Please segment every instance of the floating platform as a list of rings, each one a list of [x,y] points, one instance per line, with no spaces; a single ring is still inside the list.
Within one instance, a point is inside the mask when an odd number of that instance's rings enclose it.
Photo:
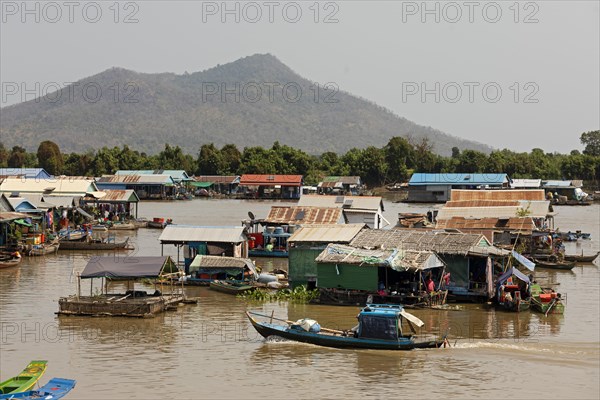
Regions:
[[[176,306],[180,303],[186,303],[186,297],[182,294],[175,294],[152,296],[154,295],[140,296],[132,297],[131,293],[115,294],[95,296],[72,296],[60,298],[58,315],[95,316],[116,316],[127,317],[150,318],[162,312],[166,311],[168,307]]]

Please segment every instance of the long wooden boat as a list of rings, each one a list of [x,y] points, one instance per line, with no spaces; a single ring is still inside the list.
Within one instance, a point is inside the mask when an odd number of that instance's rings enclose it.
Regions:
[[[31,248],[25,251],[27,256],[43,256],[49,254],[53,254],[57,252],[61,243],[55,242],[53,243],[47,243],[40,245],[35,245]]]
[[[45,372],[47,365],[47,360],[35,360],[30,362],[24,370],[20,374],[1,383],[0,384],[0,394],[10,394],[22,392],[30,390]]]
[[[560,261],[554,262],[542,260],[535,259],[533,260],[536,265],[536,267],[548,269],[567,270],[571,270],[575,267],[575,262],[562,262]]]
[[[60,250],[125,250],[129,249],[128,245],[129,237],[127,239],[121,242],[111,242],[94,240],[92,241],[62,241],[60,245]]]
[[[36,390],[31,390],[17,393],[7,394],[0,394],[0,400],[7,399],[38,400],[42,399],[47,400],[56,400],[61,398],[68,394],[75,386],[76,382],[75,380],[59,378],[53,378],[48,383]]]
[[[513,267],[509,267],[502,275],[498,277],[497,284],[497,288],[496,303],[497,307],[506,311],[519,312],[525,311],[529,309],[531,304],[530,297],[526,286],[532,284],[529,278],[517,269]]]
[[[209,283],[210,289],[224,293],[235,295],[256,289],[254,286],[241,282],[221,280],[216,280]]]
[[[531,284],[531,304],[533,310],[542,313],[546,315],[551,314],[564,314],[565,306],[561,299],[561,295],[550,289],[544,289],[538,284]]]
[[[565,255],[564,258],[565,261],[579,263],[592,263],[600,254],[600,252],[598,252],[594,255],[590,255],[584,256],[583,254],[581,255]]]
[[[115,223],[117,224],[113,224],[108,227],[109,230],[137,230],[138,228],[135,224],[131,223]]]
[[[391,350],[409,350],[417,348],[434,348],[445,347],[447,343],[446,336],[439,338],[423,337],[417,335],[413,324],[417,326],[423,326],[423,322],[413,315],[406,312],[401,305],[379,305],[369,304],[358,314],[359,323],[357,327],[343,331],[325,328],[321,328],[314,320],[304,319],[295,322],[277,319],[269,316],[247,311],[246,313],[252,325],[262,337],[276,336],[291,340],[327,347],[342,348]],[[271,322],[259,322],[254,316],[270,318]],[[273,318],[286,324],[276,324],[272,322]],[[411,330],[404,330],[405,322]]]
[[[164,222],[148,221],[146,227],[152,229],[163,229],[168,225],[166,224],[168,223]]]

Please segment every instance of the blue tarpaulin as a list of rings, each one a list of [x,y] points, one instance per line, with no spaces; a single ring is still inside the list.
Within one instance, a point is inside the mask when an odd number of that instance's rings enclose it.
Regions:
[[[522,265],[529,269],[530,271],[534,271],[535,265],[535,263],[534,263],[522,255],[513,250],[512,252],[512,256]]]
[[[498,280],[498,285],[502,285],[510,276],[514,275],[521,280],[526,283],[530,283],[530,281],[528,277],[514,267],[510,267],[507,271],[500,276]]]

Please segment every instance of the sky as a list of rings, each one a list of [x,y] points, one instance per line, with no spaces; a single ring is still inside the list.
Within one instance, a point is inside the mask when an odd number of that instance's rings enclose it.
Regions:
[[[179,73],[200,71],[257,53],[271,53],[303,77],[320,84],[333,83],[346,92],[368,99],[416,123],[435,128],[452,135],[488,144],[493,147],[527,151],[537,147],[549,152],[565,152],[583,148],[578,139],[582,132],[600,129],[600,1],[313,1],[77,1],[37,1],[29,2],[0,0],[0,106],[4,107],[45,94],[45,90],[94,75],[114,66],[147,73],[168,72]]]

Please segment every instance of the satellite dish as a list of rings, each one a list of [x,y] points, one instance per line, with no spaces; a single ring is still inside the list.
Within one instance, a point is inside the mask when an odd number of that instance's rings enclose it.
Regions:
[[[255,219],[255,215],[250,211],[249,210],[248,215],[251,220],[254,220]]]

